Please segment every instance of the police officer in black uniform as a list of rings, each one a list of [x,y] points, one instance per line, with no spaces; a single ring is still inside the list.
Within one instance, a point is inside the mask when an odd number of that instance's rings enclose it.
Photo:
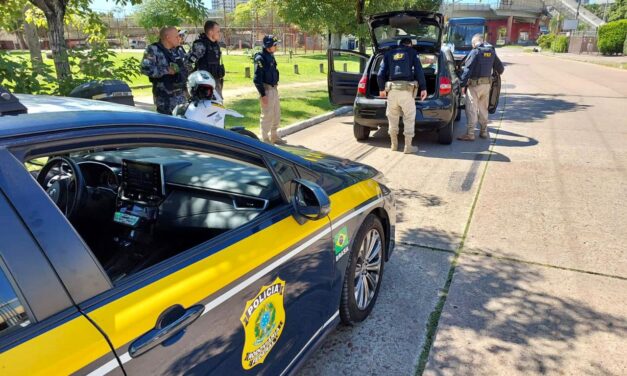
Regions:
[[[415,131],[415,124],[416,108],[415,99],[416,93],[420,90],[420,97],[423,101],[427,96],[425,76],[416,50],[412,48],[412,42],[410,38],[402,38],[399,46],[386,52],[377,75],[377,80],[380,90],[380,97],[388,97],[386,112],[389,124],[389,133],[391,140],[391,150],[395,152],[398,148],[399,116],[403,116],[405,142],[404,153],[408,154],[417,152],[418,148],[411,146]]]
[[[256,54],[254,58],[255,70],[253,81],[260,95],[261,112],[260,123],[262,141],[274,144],[285,144],[286,142],[280,138],[277,132],[280,122],[280,105],[277,87],[279,80],[279,73],[274,55],[277,49],[277,45],[280,41],[275,37],[271,35],[266,35],[263,39],[263,51]]]
[[[225,69],[221,59],[221,51],[218,43],[220,40],[220,26],[216,21],[207,20],[204,25],[204,33],[200,34],[198,39],[194,41],[189,53],[186,58],[186,63],[190,72],[201,70],[207,71],[213,76],[216,81],[216,90],[222,97],[222,92],[225,73]]]
[[[489,43],[484,43],[484,39],[482,34],[475,34],[472,39],[473,48],[468,55],[465,62],[461,79],[462,90],[465,95],[465,105],[467,121],[467,133],[457,139],[464,141],[475,141],[475,126],[478,118],[480,125],[480,138],[488,138],[488,114],[489,100],[491,85],[491,80],[493,69],[499,74],[503,74],[504,68],[493,47]]]

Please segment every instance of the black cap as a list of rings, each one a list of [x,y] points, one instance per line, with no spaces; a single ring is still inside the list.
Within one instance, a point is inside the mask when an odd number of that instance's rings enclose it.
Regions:
[[[412,45],[413,43],[411,39],[412,38],[405,37],[400,40],[400,45]]]
[[[279,39],[272,35],[265,35],[263,39],[263,44],[264,48],[269,48],[278,44],[281,42]]]

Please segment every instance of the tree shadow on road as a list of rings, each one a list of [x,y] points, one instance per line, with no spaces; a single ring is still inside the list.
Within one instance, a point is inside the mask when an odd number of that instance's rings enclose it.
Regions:
[[[426,375],[445,375],[465,373],[472,368],[477,374],[498,372],[489,368],[497,362],[503,363],[501,371],[509,368],[517,374],[559,374],[573,371],[572,367],[582,365],[588,368],[579,374],[590,374],[609,366],[601,360],[595,365],[579,358],[585,355],[592,356],[584,349],[590,346],[587,336],[611,335],[619,338],[627,336],[627,319],[622,316],[599,311],[581,297],[584,293],[564,287],[556,287],[569,278],[569,272],[478,255],[467,255],[463,253],[456,271],[440,321],[437,335],[426,370]],[[587,276],[583,278],[601,278],[594,276]],[[561,288],[559,296],[554,291]]]
[[[562,99],[556,97],[552,97],[523,94],[507,94],[505,99],[506,103],[506,107],[502,114],[502,120],[506,122],[520,122],[524,123],[537,122],[545,119],[550,116],[558,113],[569,112],[583,111],[590,106],[584,105]]]

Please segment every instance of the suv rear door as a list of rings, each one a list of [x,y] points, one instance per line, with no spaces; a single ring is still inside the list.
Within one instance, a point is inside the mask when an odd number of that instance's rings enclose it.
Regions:
[[[488,110],[490,114],[494,114],[498,106],[500,96],[501,84],[501,79],[499,74],[493,70],[491,87],[489,99],[489,103]]]
[[[329,49],[327,53],[328,61],[328,90],[330,102],[336,105],[352,105],[355,99],[359,83],[361,79],[369,57],[368,55],[349,50],[333,49]]]
[[[442,14],[432,12],[418,11],[397,11],[373,15],[368,18],[368,22],[374,51],[378,52],[398,45],[401,39],[407,37],[411,38],[415,49],[419,52],[438,54],[441,48],[444,25]]]

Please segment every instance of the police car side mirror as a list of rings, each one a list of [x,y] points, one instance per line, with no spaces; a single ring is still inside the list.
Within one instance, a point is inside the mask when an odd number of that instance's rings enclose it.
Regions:
[[[291,182],[295,184],[294,193],[291,199],[292,206],[294,210],[294,215],[299,224],[303,224],[308,220],[318,220],[327,216],[330,211],[330,200],[327,194],[322,187],[310,181],[302,179],[296,179]]]

